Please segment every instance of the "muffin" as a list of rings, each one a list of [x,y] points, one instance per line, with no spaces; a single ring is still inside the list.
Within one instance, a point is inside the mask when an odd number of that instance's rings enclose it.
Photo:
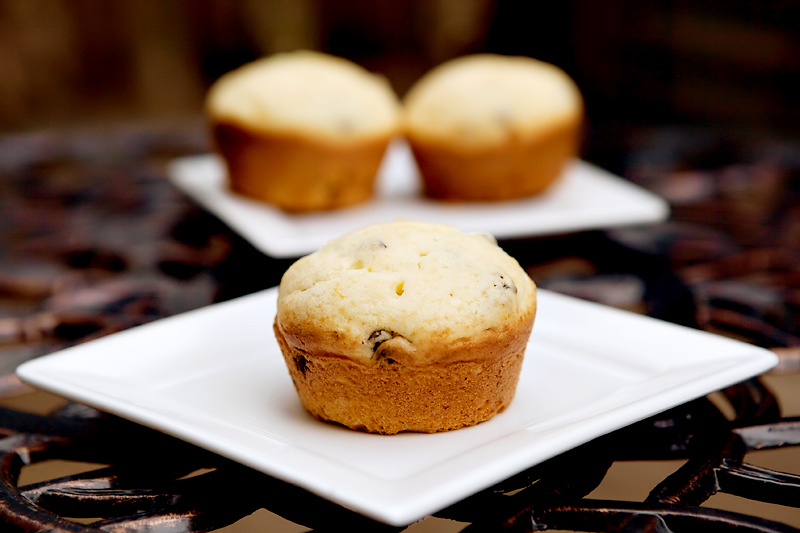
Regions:
[[[541,193],[561,175],[566,162],[578,154],[583,118],[583,99],[577,86],[567,74],[557,67],[531,58],[478,54],[449,61],[431,70],[410,89],[404,100],[404,131],[420,169],[426,195],[434,199],[460,201],[498,201],[528,197]]]
[[[364,202],[372,197],[375,177],[389,142],[399,132],[400,102],[386,80],[345,59],[316,52],[300,51],[274,55],[248,64],[223,76],[212,86],[207,97],[206,108],[216,146],[227,166],[230,188],[239,194],[272,204],[288,212],[305,212],[335,209]]]
[[[486,421],[505,409],[513,399],[536,311],[536,286],[524,270],[487,235],[465,234],[450,226],[411,221],[399,221],[369,226],[329,242],[321,250],[297,260],[285,273],[280,283],[274,331],[302,404],[314,417],[371,433],[392,434],[405,431],[430,433],[452,430]]]

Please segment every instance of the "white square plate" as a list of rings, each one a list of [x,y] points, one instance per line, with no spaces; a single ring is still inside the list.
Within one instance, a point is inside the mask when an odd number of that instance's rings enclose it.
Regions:
[[[370,435],[317,421],[305,412],[298,399],[271,328],[276,309],[276,288],[144,325],[33,360],[18,367],[18,377],[33,385],[169,433],[299,486],[363,514],[394,525],[406,525],[538,463],[599,436],[767,370],[778,362],[770,351],[725,338],[546,291],[539,290],[537,317],[514,401],[506,411],[478,426],[440,434]]]
[[[669,216],[668,204],[661,198],[625,180],[580,160],[574,160],[559,180],[542,195],[528,199],[495,203],[445,203],[423,198],[417,168],[407,144],[399,140],[390,146],[377,178],[375,199],[363,205],[329,212],[291,215],[267,204],[245,198],[230,191],[227,186],[227,172],[220,158],[215,155],[202,155],[178,159],[171,164],[168,173],[173,184],[222,220],[265,254],[278,258],[297,257],[313,252],[333,238],[373,223],[391,221],[399,218],[443,223],[455,226],[466,232],[487,232],[500,239],[526,237],[663,221]]]

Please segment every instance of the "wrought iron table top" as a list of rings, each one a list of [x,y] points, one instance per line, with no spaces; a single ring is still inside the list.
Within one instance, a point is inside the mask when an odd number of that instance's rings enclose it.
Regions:
[[[290,485],[173,438],[79,404],[60,402],[56,410],[34,413],[26,405],[41,397],[16,381],[12,371],[21,362],[61,348],[167,316],[276,285],[290,261],[266,257],[173,188],[165,178],[166,163],[174,157],[208,152],[207,135],[201,120],[29,133],[0,137],[0,492],[0,523],[3,531],[185,531],[240,530],[255,512],[279,516],[281,531],[393,530]],[[540,286],[744,340],[775,350],[782,359],[776,372],[728,388],[603,437],[528,470],[436,514],[408,530],[478,531],[493,530],[661,531],[708,530],[796,531],[800,524],[800,407],[793,391],[800,383],[800,162],[798,148],[779,141],[693,132],[656,131],[632,144],[618,171],[670,200],[674,216],[666,224],[502,242],[503,247],[522,263]],[[93,465],[93,470],[37,480],[30,472],[57,460]],[[638,481],[648,488],[639,498],[624,490]],[[773,461],[764,450],[778,450],[780,458]],[[663,473],[649,482],[646,472]]]

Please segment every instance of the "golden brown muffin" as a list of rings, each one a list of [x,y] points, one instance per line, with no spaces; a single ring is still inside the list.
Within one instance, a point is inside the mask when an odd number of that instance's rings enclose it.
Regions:
[[[499,248],[489,236],[464,234],[452,227],[421,222],[399,221],[369,226],[332,241],[318,251],[297,261],[285,272],[280,285],[274,330],[302,404],[314,416],[359,430],[387,434],[409,431],[432,433],[451,430],[487,421],[512,402],[536,311],[535,284],[516,261]]]
[[[399,101],[386,80],[345,59],[315,52],[301,51],[274,55],[248,64],[221,77],[209,91],[206,106],[216,145],[227,166],[232,190],[249,197],[273,204],[288,212],[303,212],[335,209],[363,202],[372,197],[374,180],[389,142],[398,133],[400,108]]]
[[[480,54],[451,60],[431,70],[410,89],[404,101],[404,130],[420,169],[426,195],[435,199],[470,201],[495,201],[529,197],[542,192],[562,174],[566,162],[578,154],[583,116],[583,101],[580,91],[571,78],[558,67],[531,58]]]

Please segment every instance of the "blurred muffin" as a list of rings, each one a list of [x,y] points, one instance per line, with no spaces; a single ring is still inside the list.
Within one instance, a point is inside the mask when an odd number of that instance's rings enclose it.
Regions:
[[[317,252],[300,259],[286,271],[280,285],[274,331],[302,404],[315,417],[367,432],[393,434],[404,431],[432,433],[456,429],[486,421],[506,408],[514,397],[524,354],[536,312],[536,287],[516,261],[499,248],[490,236],[464,234],[452,227],[422,222],[399,221],[369,226],[332,241]]]
[[[207,97],[206,110],[212,125],[216,145],[227,165],[232,190],[249,197],[273,204],[288,212],[304,212],[334,209],[366,201],[372,196],[374,179],[388,144],[398,131],[400,102],[386,80],[345,59],[309,51],[274,55],[248,64],[223,76],[212,86]]]
[[[569,76],[556,66],[530,58],[480,54],[455,59],[436,67],[420,79],[410,90],[404,100],[404,130],[420,169],[426,194],[436,200],[493,201],[528,197],[542,192],[561,175],[566,162],[578,154],[583,116],[583,99],[577,86]]]

